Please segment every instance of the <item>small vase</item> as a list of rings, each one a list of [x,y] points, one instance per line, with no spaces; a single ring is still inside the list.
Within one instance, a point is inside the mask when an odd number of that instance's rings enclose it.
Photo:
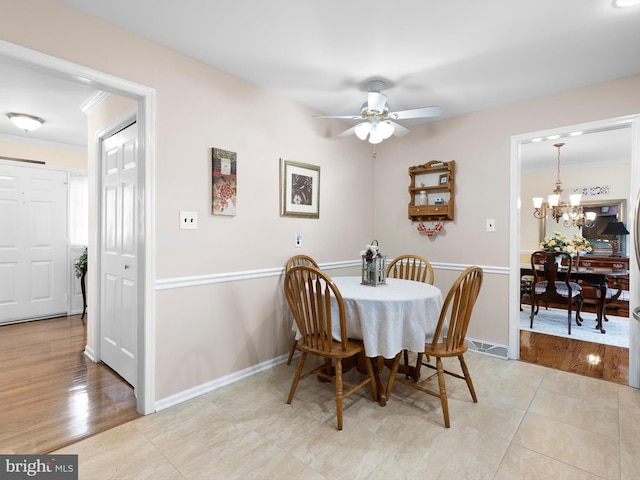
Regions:
[[[420,205],[427,205],[428,201],[427,195],[425,191],[421,191],[420,193],[419,202]]]

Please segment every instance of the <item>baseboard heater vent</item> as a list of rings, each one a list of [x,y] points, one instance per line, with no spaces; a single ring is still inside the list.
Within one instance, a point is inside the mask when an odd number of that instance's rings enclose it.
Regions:
[[[504,359],[508,359],[508,347],[504,345],[498,345],[484,342],[480,340],[471,339],[467,337],[467,342],[469,346],[469,350],[480,353]]]

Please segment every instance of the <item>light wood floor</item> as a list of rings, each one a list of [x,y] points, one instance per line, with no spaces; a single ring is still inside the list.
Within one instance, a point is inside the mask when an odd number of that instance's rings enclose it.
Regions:
[[[0,326],[0,453],[43,454],[139,417],[132,388],[110,369],[103,364],[97,364],[88,359],[83,353],[86,343],[86,327],[78,315],[17,324]]]

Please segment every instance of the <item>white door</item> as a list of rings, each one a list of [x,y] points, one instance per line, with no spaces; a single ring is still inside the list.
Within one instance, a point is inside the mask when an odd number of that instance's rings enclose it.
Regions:
[[[0,324],[66,314],[68,309],[67,220],[67,172],[41,168],[0,164]]]
[[[101,249],[100,356],[102,361],[108,365],[135,388],[137,372],[137,334],[138,312],[137,298],[138,280],[138,254],[137,224],[138,206],[138,158],[137,127],[135,123],[104,140],[102,151],[102,210]]]

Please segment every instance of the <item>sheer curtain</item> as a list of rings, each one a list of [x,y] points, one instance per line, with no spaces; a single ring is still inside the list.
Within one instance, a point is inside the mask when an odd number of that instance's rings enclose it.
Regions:
[[[73,246],[83,246],[87,245],[88,239],[88,180],[86,174],[71,173],[69,180],[69,188],[70,210],[69,214],[70,228],[70,244]]]

